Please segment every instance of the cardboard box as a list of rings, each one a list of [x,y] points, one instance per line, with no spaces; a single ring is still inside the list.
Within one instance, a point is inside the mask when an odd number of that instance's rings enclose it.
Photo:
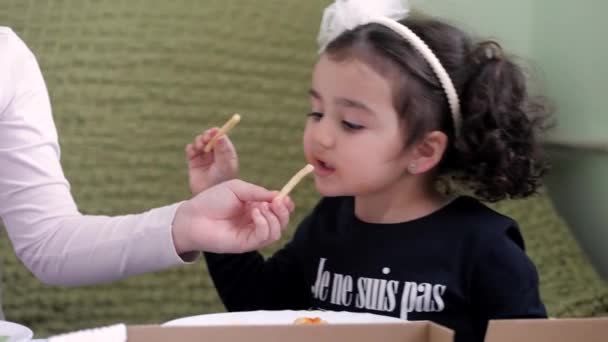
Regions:
[[[581,318],[579,319],[553,319],[507,320],[496,320],[489,323],[488,330],[486,334],[485,342],[511,342],[515,341],[520,342],[608,342],[608,318]]]
[[[430,322],[408,322],[401,324],[374,324],[352,325],[312,325],[306,326],[300,325],[288,326],[284,325],[270,326],[223,326],[189,327],[132,326],[127,327],[128,342],[159,342],[164,341],[187,342],[223,342],[236,341],[259,342],[398,342],[453,342],[453,331]]]
[[[331,325],[303,326],[228,326],[172,327],[150,326],[128,326],[127,331],[129,342],[159,342],[164,341],[187,342],[222,342],[237,341],[260,342],[336,342],[340,341],[355,342],[453,342],[453,332],[449,329],[430,322],[409,322],[402,324]],[[485,342],[608,342],[608,318],[588,318],[586,319],[563,319],[499,320],[490,322]]]

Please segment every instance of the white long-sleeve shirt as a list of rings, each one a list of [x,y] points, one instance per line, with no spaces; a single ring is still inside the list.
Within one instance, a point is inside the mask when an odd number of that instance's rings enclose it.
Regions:
[[[171,226],[178,203],[139,214],[112,217],[83,215],[79,212],[70,192],[70,186],[63,173],[60,163],[60,152],[47,89],[35,57],[28,47],[10,28],[0,27],[0,214],[17,255],[30,270],[43,282],[58,285],[79,285],[111,281],[131,275],[157,270],[185,263],[177,254],[172,241]]]

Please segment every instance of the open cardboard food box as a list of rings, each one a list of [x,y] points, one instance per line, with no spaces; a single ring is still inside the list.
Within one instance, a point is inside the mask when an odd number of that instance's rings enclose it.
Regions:
[[[329,324],[309,326],[209,326],[189,327],[127,326],[128,342],[156,342],[165,341],[198,342],[202,341],[209,342],[245,341],[256,342],[334,342],[338,341],[363,342],[453,342],[453,332],[449,329],[430,322],[408,322],[401,324],[385,324],[333,325]],[[490,342],[608,342],[608,318],[590,318],[588,319],[498,320],[490,322],[485,341]]]

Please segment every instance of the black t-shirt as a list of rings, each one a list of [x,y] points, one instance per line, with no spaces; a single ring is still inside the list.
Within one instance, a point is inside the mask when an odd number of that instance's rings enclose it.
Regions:
[[[540,298],[536,268],[524,251],[524,243],[516,222],[492,210],[471,197],[460,197],[430,215],[407,222],[391,224],[373,224],[360,221],[354,214],[354,199],[349,196],[323,199],[301,224],[290,242],[266,261],[258,252],[235,255],[205,253],[209,270],[221,298],[229,311],[300,309],[317,309],[373,313],[411,320],[429,320],[453,329],[456,333],[456,341],[482,341],[489,319],[512,318],[544,318],[547,314]]]

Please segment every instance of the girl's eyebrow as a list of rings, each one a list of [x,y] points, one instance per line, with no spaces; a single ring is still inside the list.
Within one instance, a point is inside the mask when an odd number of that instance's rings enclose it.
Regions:
[[[311,88],[308,92],[310,96],[316,99],[321,99],[321,95],[315,90]]]
[[[373,110],[363,103],[358,101],[346,98],[337,98],[336,101],[337,104],[346,107],[359,109],[372,115],[376,113]],[[322,96],[315,90],[311,88],[308,92],[310,96],[318,100],[322,100]]]
[[[359,109],[365,112],[373,115],[375,113],[373,110],[363,103],[358,101],[346,98],[336,98],[336,103],[340,105],[345,107]]]

